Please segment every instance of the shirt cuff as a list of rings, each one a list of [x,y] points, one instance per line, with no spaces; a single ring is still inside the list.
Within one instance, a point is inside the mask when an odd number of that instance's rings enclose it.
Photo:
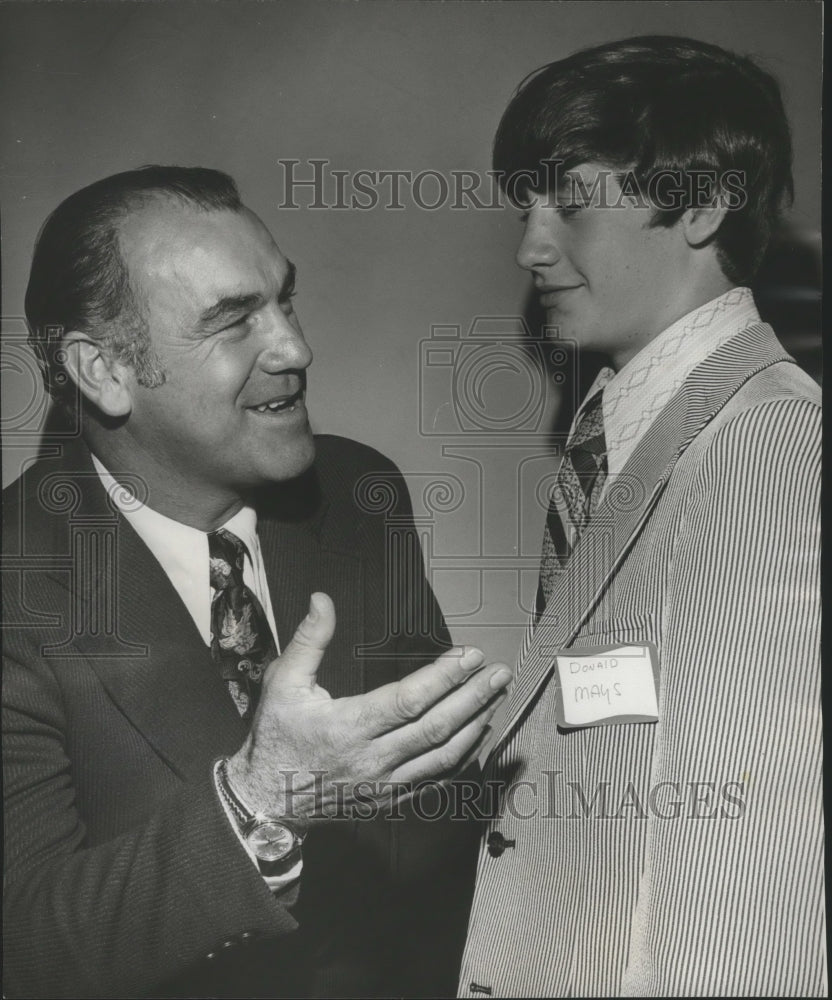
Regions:
[[[219,769],[221,761],[217,761],[214,766],[213,775],[215,791],[225,814],[240,843],[255,867],[258,867],[257,859],[242,834],[235,818],[220,791],[219,784]],[[273,876],[262,876],[269,889],[274,893],[279,893],[295,883],[300,877],[304,861],[300,857],[295,865],[285,873]]]

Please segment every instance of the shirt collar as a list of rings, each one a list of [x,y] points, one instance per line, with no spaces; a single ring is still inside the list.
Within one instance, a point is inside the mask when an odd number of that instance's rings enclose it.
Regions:
[[[152,552],[169,576],[184,573],[191,574],[204,560],[206,576],[208,571],[208,545],[206,533],[168,517],[143,504],[132,492],[117,481],[96,456],[92,455],[93,464],[114,506],[119,510]]]
[[[587,404],[598,391],[603,389],[603,411],[609,475],[619,472],[655,418],[676,393],[693,370],[724,343],[760,319],[751,290],[745,287],[735,287],[681,317],[651,341],[617,373],[607,366],[599,372],[575,416],[570,436]]]
[[[205,641],[210,643],[210,605],[211,599],[208,534],[198,529],[174,520],[143,504],[125,487],[114,478],[96,456],[92,455],[93,464],[113,504],[130,524],[157,560],[187,607]],[[247,547],[249,562],[259,558],[259,544],[257,540],[257,515],[252,507],[244,507],[221,525],[241,539]]]
[[[251,559],[257,545],[259,545],[257,534],[257,516],[255,511],[252,507],[244,506],[232,517],[222,525],[222,527],[237,536],[245,545]]]
[[[131,491],[116,480],[96,456],[92,455],[93,464],[114,506],[131,521],[149,526],[150,530],[164,531],[185,540],[201,536],[207,538],[207,533],[161,514],[139,501]],[[220,526],[237,535],[248,547],[257,539],[257,514],[253,507],[245,506]]]

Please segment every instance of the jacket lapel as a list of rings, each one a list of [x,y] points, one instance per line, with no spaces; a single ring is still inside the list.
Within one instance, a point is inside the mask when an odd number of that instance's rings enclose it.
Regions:
[[[784,352],[769,326],[760,324],[751,326],[720,347],[692,372],[682,387],[653,422],[619,476],[610,483],[603,500],[574,551],[566,570],[560,577],[537,628],[514,685],[504,721],[492,753],[507,736],[553,670],[556,650],[567,646],[602,597],[616,571],[648,519],[675,466],[687,447],[749,378],[775,363],[794,360]]]
[[[141,657],[91,659],[91,664],[113,700],[164,760],[186,780],[204,773],[206,763],[218,756],[235,752],[243,742],[248,729],[237,710],[190,615],[158,562],[126,521],[119,518],[117,579],[118,583],[118,630],[121,640],[144,645],[146,652]]]
[[[68,639],[44,650],[44,655],[65,658],[82,654],[118,708],[176,773],[187,779],[204,773],[206,762],[219,755],[234,752],[241,744],[247,731],[187,609],[154,556],[122,515],[111,505],[85,447],[75,441],[66,447],[56,467],[48,462],[40,479],[40,496],[72,497],[72,509],[61,512],[55,505],[45,524],[41,523],[45,506],[30,500],[28,509],[40,512],[26,528],[31,538],[43,532],[36,545],[55,553],[68,553],[63,560],[71,570],[46,571],[68,593],[65,614]]]

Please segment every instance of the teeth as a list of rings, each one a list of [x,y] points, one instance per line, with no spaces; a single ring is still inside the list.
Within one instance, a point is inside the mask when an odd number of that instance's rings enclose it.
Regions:
[[[286,410],[290,411],[295,409],[295,403],[293,400],[290,405],[289,402],[285,400],[281,401],[276,401],[256,407],[256,411],[260,413],[264,413],[267,411],[274,412]]]

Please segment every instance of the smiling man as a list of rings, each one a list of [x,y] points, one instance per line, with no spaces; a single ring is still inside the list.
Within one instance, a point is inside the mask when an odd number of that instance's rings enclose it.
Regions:
[[[156,199],[123,220],[119,235],[121,251],[152,335],[150,348],[162,375],[141,382],[114,370],[98,382],[94,366],[104,366],[99,348],[82,333],[69,332],[62,341],[70,363],[94,394],[99,384],[103,393],[94,401],[113,418],[131,417],[107,433],[95,454],[105,450],[110,462],[156,484],[154,509],[208,531],[242,507],[242,492],[266,483],[291,479],[308,469],[315,451],[303,398],[306,371],[312,359],[293,308],[295,271],[257,217],[246,208],[205,211],[197,207],[173,211],[165,199]]]
[[[460,985],[461,996],[559,996],[826,995],[819,643],[819,391],[760,320],[749,287],[783,203],[791,192],[789,131],[776,81],[749,60],[691,39],[646,36],[590,49],[544,67],[525,81],[502,117],[493,160],[511,191],[524,176],[524,234],[516,259],[532,276],[550,325],[563,337],[608,359],[574,417],[546,517],[538,592],[505,721],[487,764],[485,779],[526,790],[522,813],[507,793],[483,837]]]
[[[72,195],[48,218],[36,245],[26,303],[32,341],[50,391],[82,433],[45,442],[45,457],[4,493],[4,733],[5,852],[4,991],[7,996],[225,996],[434,995],[453,991],[470,893],[473,853],[466,822],[417,822],[438,814],[435,802],[402,801],[413,782],[450,775],[474,759],[511,673],[472,649],[454,651],[419,560],[391,562],[385,512],[361,502],[360,483],[384,484],[401,543],[418,553],[406,489],[398,472],[383,456],[341,437],[312,437],[305,405],[306,371],[312,359],[293,306],[295,269],[225,175],[201,168],[151,167],[106,178]],[[430,623],[424,634],[395,631],[398,619]]]

